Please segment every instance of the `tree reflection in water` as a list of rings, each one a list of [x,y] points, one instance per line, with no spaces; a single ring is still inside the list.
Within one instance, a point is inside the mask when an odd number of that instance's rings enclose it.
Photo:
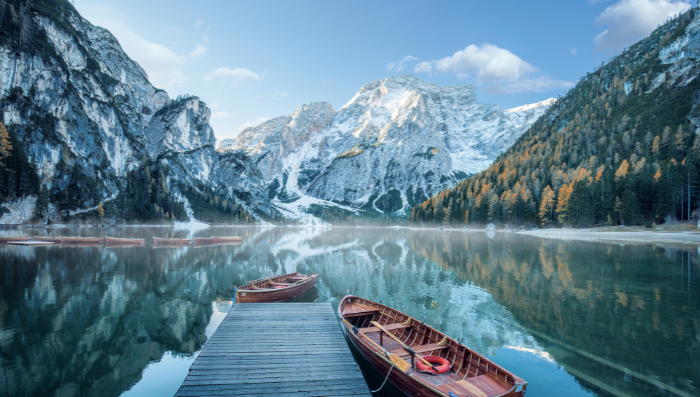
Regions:
[[[321,273],[319,285],[299,300],[337,303],[346,291],[393,306],[443,331],[491,357],[530,382],[529,395],[583,394],[620,395],[697,395],[700,378],[700,298],[697,287],[700,273],[697,251],[653,245],[626,245],[548,240],[517,235],[386,229],[334,228],[235,228],[198,231],[198,238],[214,235],[242,235],[241,246],[100,248],[96,247],[0,247],[0,396],[118,396],[138,383],[148,364],[166,358],[190,359],[213,332],[219,311],[226,312],[235,285],[272,274],[296,271]],[[147,238],[159,236],[188,237],[187,232],[156,228],[121,228],[104,234]],[[545,388],[565,369],[576,382],[560,382],[552,388]],[[92,228],[68,234],[97,235]]]

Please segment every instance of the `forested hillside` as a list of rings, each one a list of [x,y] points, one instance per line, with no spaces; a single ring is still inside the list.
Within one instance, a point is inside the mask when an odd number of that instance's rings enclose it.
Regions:
[[[550,226],[587,226],[599,224],[640,224],[691,219],[700,199],[698,180],[700,141],[696,133],[699,121],[700,63],[696,57],[700,43],[700,17],[694,18],[699,8],[693,8],[656,29],[649,37],[637,43],[594,72],[584,77],[486,170],[414,207],[411,214],[412,223],[481,224],[490,222]]]

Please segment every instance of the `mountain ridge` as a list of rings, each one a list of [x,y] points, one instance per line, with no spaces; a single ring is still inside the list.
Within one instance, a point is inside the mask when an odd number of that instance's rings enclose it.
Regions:
[[[401,216],[416,202],[441,188],[453,185],[462,178],[484,168],[552,103],[552,99],[508,112],[496,105],[477,103],[475,86],[469,85],[440,87],[410,75],[400,75],[365,83],[348,102],[336,111],[326,101],[302,105],[292,115],[278,117],[242,131],[235,139],[222,141],[219,150],[245,152],[260,168],[274,206],[290,217],[304,218],[310,204],[339,207],[348,214],[364,211]]]
[[[696,219],[700,195],[697,189],[700,147],[700,61],[700,16],[697,8],[692,8],[660,26],[650,35],[583,78],[486,170],[436,195],[412,208],[411,222],[418,223],[471,224],[499,223],[552,226],[628,225],[660,223]]]

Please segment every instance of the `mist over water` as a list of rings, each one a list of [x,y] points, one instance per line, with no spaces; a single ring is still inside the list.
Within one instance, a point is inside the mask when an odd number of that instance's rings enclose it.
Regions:
[[[51,230],[51,234],[128,237],[201,237],[235,235],[244,237],[241,245],[163,248],[143,247],[32,247],[0,246],[0,396],[172,396],[182,382],[193,359],[228,311],[234,288],[256,278],[295,271],[322,274],[317,286],[298,300],[337,303],[346,291],[396,308],[435,327],[487,356],[529,382],[528,396],[593,395],[643,396],[654,395],[700,395],[700,261],[697,248],[547,240],[514,234],[495,234],[399,229],[337,228],[289,228],[218,228],[193,232],[163,228],[136,228]],[[365,367],[372,390],[383,382]],[[394,395],[389,387],[381,395]]]

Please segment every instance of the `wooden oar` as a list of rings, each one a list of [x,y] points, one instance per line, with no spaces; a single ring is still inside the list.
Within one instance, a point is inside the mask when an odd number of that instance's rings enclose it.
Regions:
[[[392,354],[385,349],[379,345],[366,335],[358,330],[357,327],[342,319],[342,321],[352,329],[355,333],[363,336],[364,337],[377,348],[383,350],[393,364],[397,367],[403,372],[405,372],[412,366],[408,362],[400,358],[399,356]]]
[[[431,363],[426,360],[420,355],[414,351],[409,347],[392,334],[382,327],[382,325],[375,321],[371,321],[371,324],[383,331],[392,338],[399,343],[410,353],[418,357],[423,363],[427,365],[437,373],[438,371]]]

